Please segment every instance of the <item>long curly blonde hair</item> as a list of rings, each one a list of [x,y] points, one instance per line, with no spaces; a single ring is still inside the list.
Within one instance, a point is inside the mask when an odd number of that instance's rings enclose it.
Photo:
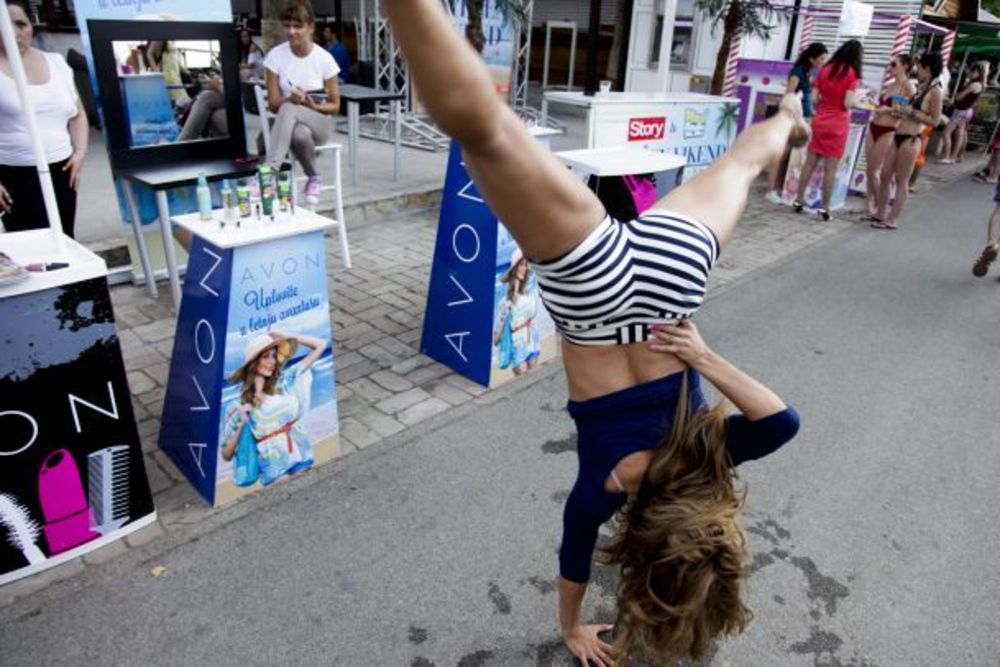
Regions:
[[[726,406],[722,404],[691,414],[688,383],[684,377],[672,430],[663,446],[657,449],[638,492],[621,511],[618,534],[605,550],[606,561],[621,566],[615,648],[616,659],[645,654],[655,659],[655,664],[670,665],[683,656],[701,658],[716,637],[743,632],[753,615],[740,599],[741,584],[747,572],[747,539],[737,520],[745,499],[745,490],[736,488],[734,471],[726,449]]]

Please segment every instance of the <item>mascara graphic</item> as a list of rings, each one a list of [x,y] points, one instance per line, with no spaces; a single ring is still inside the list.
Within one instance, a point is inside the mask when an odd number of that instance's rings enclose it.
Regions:
[[[14,548],[20,550],[29,564],[36,564],[45,561],[46,557],[36,544],[40,534],[40,527],[31,517],[27,509],[18,503],[15,497],[4,493],[0,493],[0,524],[6,528],[8,544]]]

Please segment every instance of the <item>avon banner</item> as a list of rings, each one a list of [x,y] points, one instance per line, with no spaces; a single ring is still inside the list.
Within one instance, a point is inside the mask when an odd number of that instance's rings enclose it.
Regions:
[[[196,236],[191,250],[172,359],[159,443],[209,503],[218,506],[251,492],[305,472],[340,455],[334,362],[322,230],[250,245],[221,249]]]
[[[0,364],[0,426],[4,435],[0,456],[0,585],[68,560],[120,538],[155,519],[106,280],[98,278],[0,300],[0,340],[4,340],[4,354]],[[25,336],[25,322],[30,323],[30,336]]]
[[[464,166],[459,145],[453,141],[449,158],[431,275],[421,348],[423,353],[484,386],[493,387],[533,369],[539,364],[556,356],[558,344],[554,324],[542,304],[534,273],[510,234],[485,203]]]

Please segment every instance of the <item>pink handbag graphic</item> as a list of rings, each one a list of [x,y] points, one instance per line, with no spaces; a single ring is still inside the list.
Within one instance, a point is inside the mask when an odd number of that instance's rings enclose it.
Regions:
[[[78,468],[70,451],[66,449],[59,449],[49,454],[43,462],[39,474],[39,500],[45,523],[43,530],[51,555],[59,554],[96,538],[100,535],[91,528],[94,523],[91,510],[86,497]]]
[[[657,190],[653,179],[642,176],[630,175],[623,175],[622,179],[626,188],[631,195],[635,206],[636,214],[638,215],[650,209],[657,200]]]

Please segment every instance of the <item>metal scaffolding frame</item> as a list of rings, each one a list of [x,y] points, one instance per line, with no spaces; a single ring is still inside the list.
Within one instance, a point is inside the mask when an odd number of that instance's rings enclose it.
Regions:
[[[374,9],[374,28],[370,36],[375,70],[375,88],[382,91],[403,95],[401,125],[401,142],[405,145],[431,151],[447,150],[451,139],[427,120],[425,116],[413,112],[413,98],[408,69],[390,29],[388,18],[381,14],[376,2]],[[376,103],[374,113],[362,117],[359,131],[361,136],[387,142],[394,142],[394,124],[388,103]]]
[[[541,111],[529,105],[528,98],[530,75],[531,41],[533,22],[533,0],[529,0],[525,6],[525,21],[518,25],[515,38],[516,50],[513,66],[511,94],[510,102],[513,109],[520,117],[530,124],[543,125],[543,116]],[[565,129],[565,125],[550,116],[545,121],[545,125],[557,129]]]

